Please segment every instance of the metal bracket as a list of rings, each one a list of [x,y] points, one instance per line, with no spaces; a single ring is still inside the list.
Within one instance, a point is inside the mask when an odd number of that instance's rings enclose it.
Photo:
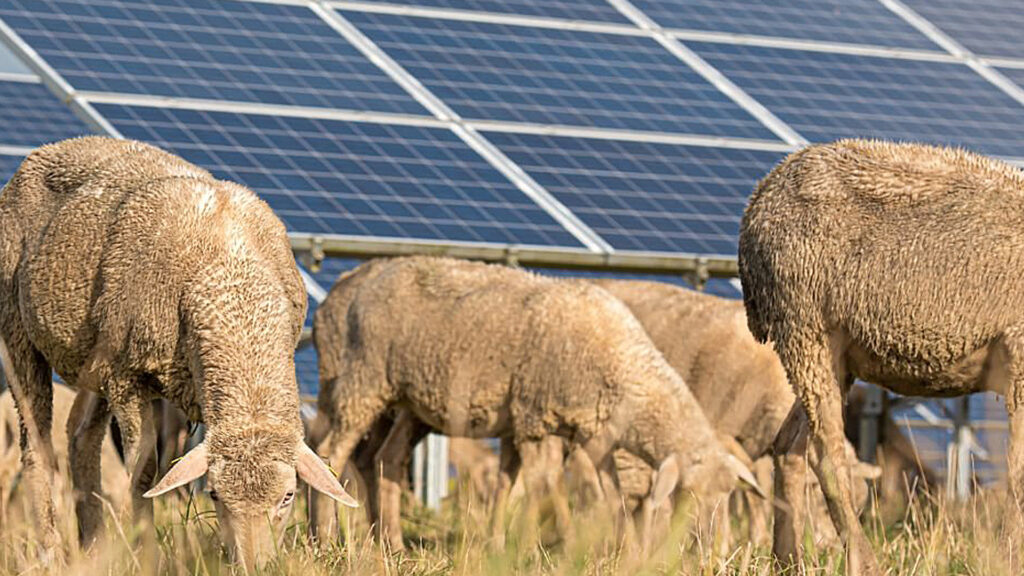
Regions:
[[[519,256],[519,247],[516,245],[510,245],[505,249],[504,262],[508,267],[518,268],[520,267]]]
[[[316,273],[321,270],[323,261],[325,258],[325,252],[323,246],[323,239],[318,236],[310,238],[310,250],[301,252],[301,260],[303,265],[312,273]]]
[[[695,270],[684,273],[684,279],[692,285],[695,290],[702,291],[705,289],[707,281],[710,277],[708,260],[704,257],[698,257],[696,260]]]

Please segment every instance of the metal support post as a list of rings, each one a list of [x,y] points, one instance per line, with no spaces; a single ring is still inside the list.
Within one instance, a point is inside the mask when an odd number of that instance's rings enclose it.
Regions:
[[[440,510],[441,500],[447,496],[448,480],[448,437],[441,435],[431,434],[415,447],[413,454],[413,488],[416,495],[425,505],[434,510]]]
[[[972,468],[970,460],[972,443],[968,417],[969,413],[969,396],[964,396],[956,400],[953,412],[953,440],[947,448],[947,496],[952,499],[965,500],[971,495],[971,476]]]
[[[883,410],[884,391],[880,387],[869,384],[864,405],[860,415],[858,457],[862,462],[876,463],[880,427]]]

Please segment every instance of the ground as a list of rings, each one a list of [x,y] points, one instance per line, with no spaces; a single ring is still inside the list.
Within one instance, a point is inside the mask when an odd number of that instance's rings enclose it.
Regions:
[[[374,546],[358,516],[350,516],[349,545],[312,546],[306,540],[302,502],[297,506],[279,560],[263,570],[262,574],[416,575],[645,575],[674,574],[750,576],[773,575],[768,548],[742,544],[726,558],[708,560],[704,543],[680,547],[678,536],[647,557],[615,549],[607,537],[614,532],[608,523],[591,515],[579,517],[573,546],[543,543],[549,531],[541,529],[540,542],[512,526],[506,548],[494,551],[488,544],[488,520],[481,508],[452,497],[439,514],[411,504],[404,522],[410,551],[396,556]],[[158,550],[155,568],[146,569],[145,555],[140,550],[137,530],[124,528],[109,517],[106,540],[87,556],[70,551],[69,567],[41,563],[36,552],[27,505],[22,498],[13,502],[0,531],[0,575],[31,574],[102,574],[115,575],[153,572],[160,574],[204,576],[235,573],[220,554],[215,516],[206,497],[182,498],[172,496],[157,501]],[[881,562],[894,575],[1009,575],[997,535],[997,520],[1003,500],[999,494],[987,494],[957,506],[926,497],[917,499],[897,522],[883,526],[877,509],[869,510],[864,516]],[[804,567],[807,574],[841,574],[842,556],[838,549],[808,552]],[[681,520],[674,530],[684,534],[688,528]],[[736,521],[734,532],[743,532],[742,521]]]

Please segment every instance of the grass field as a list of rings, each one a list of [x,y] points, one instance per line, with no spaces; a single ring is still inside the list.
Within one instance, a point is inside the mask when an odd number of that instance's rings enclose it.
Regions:
[[[573,545],[545,544],[552,532],[545,527],[531,532],[509,527],[507,545],[501,550],[489,544],[488,518],[482,510],[452,497],[439,514],[410,504],[404,521],[409,550],[397,555],[380,549],[368,535],[359,511],[349,517],[347,543],[314,547],[306,540],[303,507],[298,504],[278,559],[260,572],[265,574],[420,575],[642,575],[673,574],[754,576],[774,574],[768,548],[742,542],[745,529],[742,519],[734,519],[734,535],[740,541],[728,555],[712,559],[707,552],[712,546],[682,537],[690,531],[686,522],[675,521],[673,537],[647,558],[615,546],[611,524],[589,514],[577,518]],[[157,552],[147,555],[137,529],[125,529],[110,516],[104,541],[86,555],[67,547],[67,562],[40,562],[27,505],[21,498],[11,505],[0,536],[0,574],[114,575],[144,573],[200,576],[237,573],[221,554],[213,511],[206,498],[187,499],[172,497],[157,501]],[[892,574],[996,576],[1011,573],[1007,566],[1010,551],[998,538],[998,521],[1003,500],[999,494],[987,494],[957,506],[927,498],[918,498],[897,520],[883,525],[876,507],[865,513],[865,521],[882,565]],[[803,567],[806,574],[841,574],[842,556],[839,550],[807,550]],[[72,534],[73,514],[61,514],[66,536]]]

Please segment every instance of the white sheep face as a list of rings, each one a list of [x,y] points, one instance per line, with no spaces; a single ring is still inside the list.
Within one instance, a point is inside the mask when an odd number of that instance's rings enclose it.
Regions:
[[[221,529],[222,540],[233,561],[241,564],[247,569],[260,568],[269,560],[273,558],[281,543],[286,525],[294,503],[297,485],[295,468],[282,462],[272,462],[260,469],[232,470],[232,463],[211,458],[208,476],[211,497],[214,501]],[[220,481],[224,478],[237,479],[238,472],[246,474],[248,482]]]
[[[181,458],[145,497],[157,497],[206,474],[221,526],[222,540],[234,560],[241,563],[247,569],[257,569],[274,556],[283,535],[283,531],[295,499],[297,476],[316,490],[347,506],[356,507],[359,503],[344,490],[331,469],[300,439],[295,446],[295,459],[293,465],[278,460],[254,458],[232,459],[211,452],[204,441]]]

